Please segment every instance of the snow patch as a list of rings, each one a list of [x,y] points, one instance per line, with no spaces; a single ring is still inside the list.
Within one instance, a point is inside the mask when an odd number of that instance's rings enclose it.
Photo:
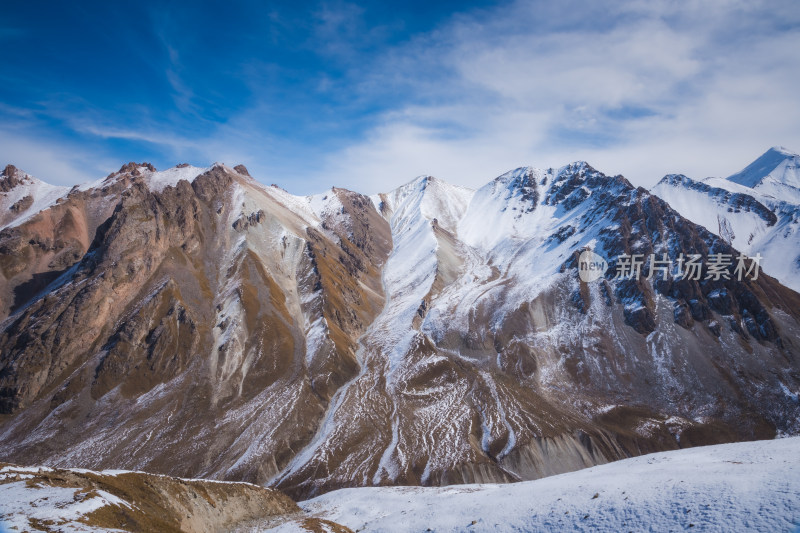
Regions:
[[[307,513],[340,523],[356,531],[404,532],[433,530],[439,532],[479,531],[494,532],[531,531],[667,531],[693,529],[704,531],[795,531],[800,523],[800,436],[776,440],[719,445],[652,454],[533,481],[508,484],[463,485],[452,487],[374,487],[337,490],[299,504]]]

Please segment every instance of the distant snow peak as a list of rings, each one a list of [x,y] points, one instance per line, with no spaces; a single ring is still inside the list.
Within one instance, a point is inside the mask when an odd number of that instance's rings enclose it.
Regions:
[[[780,146],[776,146],[769,149],[761,156],[741,171],[728,177],[728,180],[748,187],[757,189],[765,187],[772,191],[777,191],[776,186],[786,186],[800,190],[800,155]]]
[[[798,154],[785,147],[781,146],[777,145],[779,146],[774,146],[768,151],[772,151],[774,152],[783,154],[787,156],[792,156],[797,158]]]
[[[685,217],[705,227],[745,254],[753,255],[759,252],[764,258],[763,267],[765,272],[795,290],[800,290],[800,206],[800,156],[782,147],[773,147],[742,171],[726,179],[709,178],[699,181],[677,174],[666,175],[651,191],[667,202]]]

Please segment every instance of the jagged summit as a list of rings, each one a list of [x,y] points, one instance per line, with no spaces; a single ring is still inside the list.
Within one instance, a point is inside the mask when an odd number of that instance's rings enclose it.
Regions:
[[[14,166],[9,163],[0,174],[0,192],[7,193],[19,185],[26,183],[31,183],[36,179]]]
[[[666,174],[656,185],[667,184],[675,184],[686,183],[690,178],[683,174]]]
[[[133,161],[123,165],[116,173],[112,173],[111,175],[118,174],[129,173],[134,174],[138,174],[145,170],[152,172],[156,172],[157,170],[151,163],[147,162],[137,163]]]

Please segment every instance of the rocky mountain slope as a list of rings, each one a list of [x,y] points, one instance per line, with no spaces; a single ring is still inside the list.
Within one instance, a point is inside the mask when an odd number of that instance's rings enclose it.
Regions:
[[[368,197],[338,188],[307,198],[256,182],[243,166],[179,167],[161,172],[146,164],[129,164],[101,181],[67,190],[50,188],[9,166],[0,182],[0,208],[7,210],[0,235],[0,460],[24,464],[144,470],[177,476],[249,481],[279,487],[295,497],[306,497],[341,487],[394,484],[443,484],[533,479],[657,450],[798,433],[800,416],[800,296],[765,274],[754,279],[675,279],[674,267],[666,278],[614,279],[619,254],[699,255],[738,254],[725,240],[684,218],[661,199],[617,176],[607,176],[582,162],[555,169],[518,168],[473,191],[424,176],[390,193]],[[578,254],[589,247],[611,263],[603,279],[586,284],[577,277]]]
[[[742,171],[727,178],[707,178],[701,181],[681,175],[667,175],[652,189],[653,193],[662,198],[685,217],[722,236],[741,252],[751,255],[761,254],[763,270],[794,290],[800,290],[800,156],[782,147],[773,147]]]

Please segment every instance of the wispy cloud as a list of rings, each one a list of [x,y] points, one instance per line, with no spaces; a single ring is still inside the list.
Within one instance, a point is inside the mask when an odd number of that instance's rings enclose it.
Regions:
[[[388,54],[385,68],[358,74],[374,80],[413,84],[419,71],[442,75],[421,82],[430,101],[393,110],[359,142],[329,156],[324,174],[349,186],[389,188],[419,173],[435,173],[448,180],[476,185],[517,164],[560,165],[574,159],[586,159],[608,172],[621,172],[639,184],[651,184],[667,172],[684,172],[700,176],[733,172],[769,146],[778,143],[800,146],[800,100],[796,89],[800,83],[800,32],[795,20],[776,20],[777,3],[701,2],[682,4],[632,1],[592,14],[593,3],[548,4],[524,2],[474,16],[457,17],[448,26]]]
[[[63,185],[72,185],[99,178],[120,167],[121,163],[117,160],[104,154],[100,151],[87,148],[77,144],[71,144],[58,140],[0,130],[0,162],[16,164],[29,173],[52,184]]]
[[[114,169],[129,159],[148,160],[161,167],[183,162],[204,165],[216,160],[246,164],[255,176],[298,193],[318,192],[334,184],[370,193],[390,189],[420,174],[430,174],[474,187],[517,165],[559,166],[582,158],[608,173],[622,173],[637,184],[650,185],[670,171],[701,177],[733,173],[774,143],[800,149],[800,54],[800,12],[791,1],[688,0],[684,2],[628,0],[611,4],[585,0],[504,2],[443,16],[419,31],[403,29],[414,20],[393,19],[391,10],[333,0],[293,10],[277,5],[264,10],[234,5],[223,13],[212,14],[200,8],[143,6],[133,24],[123,19],[112,36],[128,54],[117,64],[117,56],[97,56],[108,63],[81,62],[67,85],[44,69],[2,68],[11,96],[0,107],[4,133],[0,156],[31,171],[52,169],[59,178],[41,175],[45,180],[96,179],[112,160]],[[115,72],[114,80],[105,78],[106,66]],[[104,30],[97,39],[113,39]],[[87,31],[103,25],[85,23]],[[80,84],[81,75],[93,78]]]
[[[173,134],[169,133],[159,133],[137,130],[128,130],[88,123],[75,127],[76,131],[89,134],[106,139],[119,139],[140,141],[165,147],[182,148],[196,145],[193,141],[177,137]]]

